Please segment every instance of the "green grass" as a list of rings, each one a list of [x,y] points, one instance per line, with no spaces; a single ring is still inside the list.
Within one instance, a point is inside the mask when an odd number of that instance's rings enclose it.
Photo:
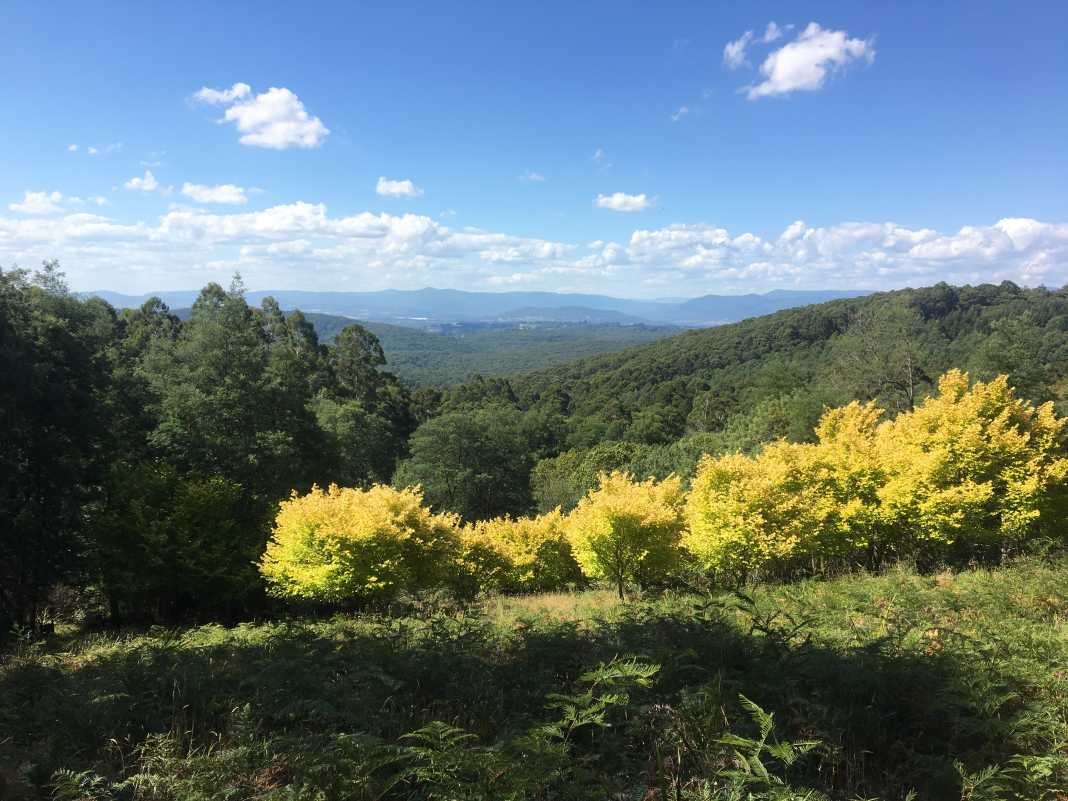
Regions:
[[[15,645],[0,668],[0,797],[124,798],[417,799],[757,799],[830,798],[931,799],[1064,799],[1068,781],[1068,562],[1033,560],[998,570],[924,576],[900,568],[883,575],[751,589],[745,596],[671,596],[622,604],[602,592],[491,599],[476,610],[253,623],[113,634],[63,634],[45,643]],[[761,746],[763,717],[743,696],[774,715],[774,731]]]

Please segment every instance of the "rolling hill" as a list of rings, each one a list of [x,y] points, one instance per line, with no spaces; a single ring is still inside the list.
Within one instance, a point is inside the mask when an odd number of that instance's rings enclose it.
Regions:
[[[446,387],[477,376],[503,376],[547,368],[577,359],[643,344],[678,333],[680,329],[674,326],[607,322],[556,322],[448,323],[422,328],[356,320],[342,316],[311,312],[304,315],[314,325],[321,342],[331,342],[345,326],[359,322],[379,338],[387,359],[387,368],[411,387]],[[183,319],[189,316],[189,308],[174,310]]]
[[[661,417],[663,430],[677,437],[688,431],[709,430],[733,414],[750,413],[764,400],[805,397],[817,414],[824,403],[846,402],[862,392],[856,376],[845,376],[847,357],[858,347],[868,348],[872,362],[886,358],[907,339],[918,360],[917,384],[921,393],[930,390],[932,380],[949,368],[971,369],[978,377],[1006,372],[1023,393],[1039,400],[1068,398],[1068,290],[1022,289],[1009,284],[954,287],[943,284],[923,289],[888,292],[790,309],[728,325],[685,332],[638,347],[607,353],[511,378],[510,385],[526,407],[553,396],[566,406],[574,428],[583,419],[617,432],[641,418]],[[892,320],[895,327],[861,329],[863,320]],[[881,364],[856,365],[853,358],[852,371],[879,370]]]
[[[455,322],[490,322],[523,319],[549,319],[561,322],[640,322],[695,327],[721,324],[773,312],[781,309],[839,298],[861,296],[867,292],[848,290],[788,291],[774,290],[767,293],[732,296],[708,295],[688,300],[634,300],[597,295],[542,292],[480,292],[426,288],[418,290],[389,290],[370,292],[318,292],[291,290],[250,291],[245,294],[250,304],[258,305],[264,297],[274,297],[283,309],[338,315],[356,319],[419,327]],[[108,291],[85,293],[100,297],[118,308],[138,307],[150,297],[158,297],[172,308],[188,308],[198,296],[196,291],[159,292],[141,295],[129,295]]]

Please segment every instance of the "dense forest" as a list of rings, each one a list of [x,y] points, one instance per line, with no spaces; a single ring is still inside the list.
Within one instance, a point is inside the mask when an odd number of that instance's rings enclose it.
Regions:
[[[387,360],[387,369],[412,388],[449,386],[471,380],[476,376],[500,376],[532,371],[649,342],[679,333],[681,329],[669,325],[555,322],[539,321],[528,323],[457,323],[436,325],[429,329],[369,321],[360,323],[379,339]],[[346,326],[355,322],[347,318],[317,313],[306,313],[306,318],[314,326],[321,342],[328,343]]]
[[[265,603],[256,568],[280,500],[314,486],[418,485],[434,513],[456,513],[464,522],[574,508],[605,472],[624,471],[637,478],[679,476],[685,489],[702,454],[753,453],[766,441],[813,442],[822,411],[852,400],[875,401],[890,414],[910,410],[935,390],[935,379],[949,368],[969,369],[974,380],[1006,373],[1017,394],[1032,402],[1052,401],[1062,415],[1068,398],[1068,293],[1011,285],[905,290],[799,308],[716,328],[692,331],[651,344],[509,379],[481,378],[452,388],[411,390],[385,369],[388,357],[374,333],[357,324],[345,326],[325,345],[302,312],[282,313],[270,299],[249,307],[238,279],[227,289],[209,284],[183,321],[157,300],[120,313],[99,299],[80,299],[66,289],[56,263],[33,275],[15,269],[0,274],[1,373],[3,377],[3,547],[0,551],[0,628],[35,625],[56,612],[56,588],[92,587],[105,600],[101,613],[114,619],[178,619],[190,616],[238,616]]]
[[[347,321],[320,335],[307,314],[248,302],[240,280],[205,287],[187,314],[153,299],[126,311],[70,293],[56,262],[36,271],[0,270],[0,640],[0,797],[94,799],[310,798],[643,799],[694,801],[895,798],[1055,800],[1067,780],[1064,521],[1068,515],[1068,290],[940,286],[834,301],[677,336],[531,373],[415,389],[390,372],[390,354],[371,328]]]

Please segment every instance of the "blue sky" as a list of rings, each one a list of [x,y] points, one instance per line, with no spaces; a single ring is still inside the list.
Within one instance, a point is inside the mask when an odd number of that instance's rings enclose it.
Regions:
[[[1056,287],[1068,282],[1068,3],[747,3],[459,4],[67,3],[7,2],[0,9],[5,64],[0,107],[0,265],[32,266],[45,257],[60,257],[74,288],[139,291],[196,287],[240,271],[251,288],[379,289],[436,286],[475,289],[557,289],[649,297],[761,291],[777,287],[882,287],[1009,280]]]

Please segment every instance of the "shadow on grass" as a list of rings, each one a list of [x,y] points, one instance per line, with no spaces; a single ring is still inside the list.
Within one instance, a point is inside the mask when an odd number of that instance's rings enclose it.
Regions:
[[[372,618],[202,628],[101,642],[77,655],[33,655],[10,659],[0,672],[0,767],[41,794],[56,769],[89,770],[118,779],[139,769],[165,743],[170,766],[254,742],[232,766],[216,766],[236,797],[252,797],[267,787],[317,784],[314,766],[341,738],[355,736],[390,742],[436,719],[471,732],[485,745],[513,741],[554,718],[546,708],[547,694],[573,692],[580,675],[620,655],[662,666],[652,687],[635,692],[610,737],[576,737],[571,754],[605,779],[641,785],[653,770],[669,770],[681,784],[712,769],[716,740],[729,727],[745,726],[736,701],[741,693],[774,713],[782,736],[823,741],[817,755],[796,768],[794,779],[838,798],[865,796],[900,798],[912,787],[925,799],[959,799],[955,759],[975,768],[1004,760],[1016,751],[1011,716],[996,702],[1011,690],[980,670],[967,652],[910,653],[890,637],[848,650],[811,644],[805,627],[757,624],[733,609],[677,601],[672,604],[636,604],[592,625],[531,619],[506,632],[481,617],[435,615],[425,620]],[[669,750],[674,755],[666,765],[654,756]],[[154,741],[156,751],[138,747]]]

